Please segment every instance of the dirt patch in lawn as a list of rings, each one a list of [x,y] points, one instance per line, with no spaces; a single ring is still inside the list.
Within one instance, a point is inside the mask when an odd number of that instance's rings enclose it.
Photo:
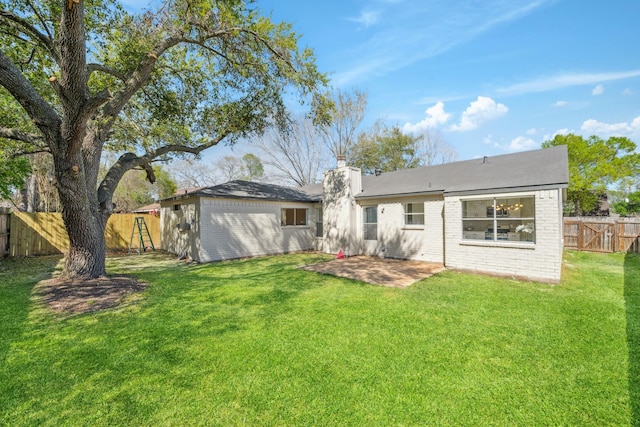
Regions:
[[[444,270],[443,264],[364,256],[354,256],[301,267],[303,269],[336,276],[348,278],[382,286],[404,288],[420,280]]]
[[[122,303],[130,296],[140,292],[146,288],[147,284],[131,277],[125,276],[109,276],[86,280],[63,280],[59,278],[55,278],[39,282],[37,286],[37,293],[48,306],[54,311],[62,313],[71,314],[94,312],[114,307]]]

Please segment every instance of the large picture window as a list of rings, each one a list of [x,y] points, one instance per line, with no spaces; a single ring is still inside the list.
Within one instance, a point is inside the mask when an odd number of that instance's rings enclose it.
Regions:
[[[462,227],[463,239],[472,240],[535,242],[535,208],[533,195],[524,197],[494,198],[462,201]]]
[[[424,216],[424,203],[404,203],[404,225],[424,225],[425,221]]]
[[[307,225],[307,213],[308,209],[296,208],[281,208],[281,226]]]

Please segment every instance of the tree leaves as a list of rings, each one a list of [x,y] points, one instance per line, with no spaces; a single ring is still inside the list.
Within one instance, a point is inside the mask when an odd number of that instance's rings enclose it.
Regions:
[[[625,137],[611,137],[605,140],[596,136],[584,137],[572,134],[566,135],[556,135],[554,139],[543,143],[543,147],[567,145],[569,161],[569,178],[568,201],[574,205],[580,215],[584,212],[592,211],[598,203],[597,193],[604,193],[609,186],[623,178],[636,175],[640,170],[640,153],[636,153],[636,143]]]

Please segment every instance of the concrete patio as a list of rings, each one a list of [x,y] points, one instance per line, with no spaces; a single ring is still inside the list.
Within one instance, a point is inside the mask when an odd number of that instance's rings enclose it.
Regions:
[[[444,270],[444,266],[440,264],[416,261],[383,258],[364,256],[355,256],[342,259],[336,259],[331,261],[299,267],[302,269],[330,275],[348,278],[382,286],[404,288],[418,281]]]

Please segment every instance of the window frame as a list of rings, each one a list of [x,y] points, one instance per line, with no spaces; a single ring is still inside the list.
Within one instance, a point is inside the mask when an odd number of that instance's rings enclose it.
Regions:
[[[402,204],[403,208],[403,226],[410,228],[424,228],[425,224],[425,202],[406,202]],[[409,210],[413,211],[415,205],[423,207],[421,212],[409,212]],[[422,222],[413,222],[415,217],[422,218]],[[411,218],[412,222],[408,221],[409,218]]]
[[[487,195],[487,196],[460,199],[462,241],[466,243],[484,244],[517,245],[535,245],[537,240],[537,236],[535,232],[537,227],[536,216],[536,198],[535,194],[529,193],[519,194]],[[490,222],[490,226],[486,231],[481,231],[473,230],[473,232],[484,232],[484,239],[465,237],[465,235],[471,232],[466,228],[468,223],[472,223],[475,221]],[[504,232],[494,232],[494,230],[501,230],[501,227],[510,222],[518,222],[518,225],[513,232],[531,234],[530,239],[518,240],[511,240],[509,235],[512,231],[506,231],[507,238]],[[522,216],[512,217],[508,214],[510,209],[517,211],[523,207],[522,203],[524,199],[529,199],[531,203],[530,208],[532,216]],[[473,216],[469,214],[468,202],[484,203],[486,211],[485,215],[477,214]],[[508,207],[508,201],[514,199],[519,199],[519,207],[514,208]],[[529,227],[532,231],[530,233],[526,231]],[[518,230],[521,226],[525,229]],[[465,217],[465,209],[467,213]],[[510,226],[508,230],[512,230]],[[507,204],[503,203],[505,200]]]
[[[316,217],[315,219],[316,223],[316,227],[315,234],[316,238],[323,238],[323,211],[322,207],[316,207],[315,209]]]
[[[363,211],[362,222],[363,241],[378,241],[378,205],[370,205],[368,206],[363,206],[362,213]],[[367,222],[367,212],[370,208],[375,214],[375,222]],[[368,239],[371,233],[371,230],[375,230],[375,239]],[[375,224],[375,228],[371,227]]]
[[[308,223],[309,215],[308,208],[290,207],[281,207],[281,219],[280,223],[281,227],[309,227]],[[299,223],[299,218],[298,211],[304,211],[304,222]],[[293,223],[289,224],[287,222],[288,218],[287,211],[292,211],[292,215]]]

